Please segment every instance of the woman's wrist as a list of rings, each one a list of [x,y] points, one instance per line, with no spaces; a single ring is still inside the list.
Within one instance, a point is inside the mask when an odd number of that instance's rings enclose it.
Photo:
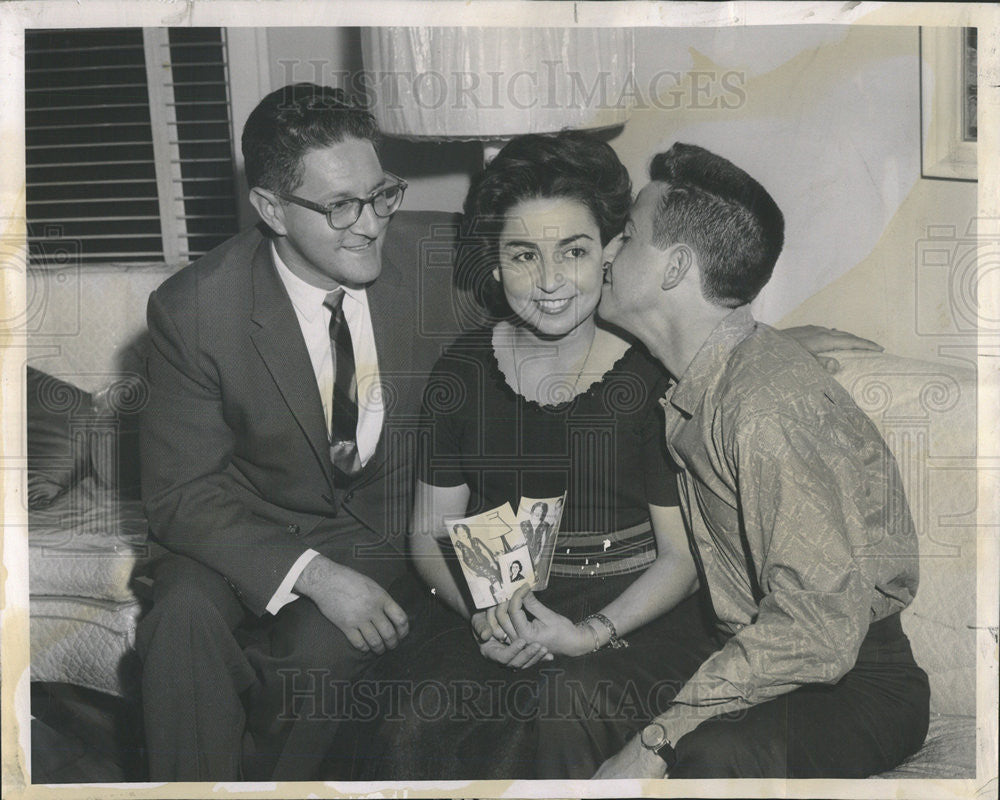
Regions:
[[[588,627],[594,632],[595,650],[608,646],[614,649],[626,648],[630,645],[627,640],[619,636],[614,624],[604,613],[596,612],[587,616],[580,624]]]
[[[574,625],[578,633],[577,640],[577,646],[570,655],[577,656],[581,656],[601,649],[606,643],[602,638],[602,633],[597,627],[593,625],[591,620],[584,620]]]

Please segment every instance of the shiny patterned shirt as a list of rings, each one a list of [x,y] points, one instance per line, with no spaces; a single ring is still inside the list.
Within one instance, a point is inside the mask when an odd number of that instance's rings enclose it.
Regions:
[[[705,342],[678,383],[664,397],[667,449],[684,471],[678,478],[681,506],[696,547],[700,575],[709,592],[719,626],[732,637],[706,661],[678,695],[672,708],[658,718],[673,743],[709,717],[746,708],[811,683],[833,683],[852,668],[870,623],[903,609],[912,601],[918,581],[917,538],[896,463],[875,427],[844,390],[804,349],[778,331],[755,321],[745,306],[726,316]]]

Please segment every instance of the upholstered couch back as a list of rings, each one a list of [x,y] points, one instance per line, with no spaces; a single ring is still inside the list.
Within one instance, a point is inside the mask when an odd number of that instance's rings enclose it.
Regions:
[[[915,601],[902,613],[903,626],[911,640],[916,660],[930,676],[932,712],[975,715],[976,609],[977,575],[976,371],[962,363],[928,362],[879,353],[835,353],[843,368],[836,377],[850,391],[856,403],[874,420],[897,460],[919,539],[920,582]]]
[[[174,272],[176,267],[164,265],[130,267],[76,266],[29,271],[27,312],[28,342],[28,363],[40,370],[63,379],[89,392],[99,392],[116,379],[129,374],[141,375],[143,370],[146,302],[150,292]]]

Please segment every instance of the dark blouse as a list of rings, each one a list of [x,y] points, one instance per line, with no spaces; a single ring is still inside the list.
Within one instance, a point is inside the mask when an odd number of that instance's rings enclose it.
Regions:
[[[431,431],[419,457],[419,477],[435,487],[465,484],[472,490],[467,513],[472,515],[509,502],[516,512],[519,497],[551,497],[567,493],[552,575],[585,577],[643,570],[655,557],[655,546],[649,522],[648,505],[678,505],[676,477],[665,448],[662,413],[658,400],[666,391],[667,379],[661,367],[641,348],[633,345],[601,379],[571,401],[550,407],[525,399],[511,389],[497,363],[489,331],[464,334],[438,359],[424,393],[424,414]]]

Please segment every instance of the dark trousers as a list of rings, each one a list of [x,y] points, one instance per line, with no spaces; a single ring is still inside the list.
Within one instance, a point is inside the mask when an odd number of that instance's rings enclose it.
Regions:
[[[378,657],[355,650],[338,628],[328,621],[309,598],[299,598],[274,614],[258,619],[239,602],[231,588],[218,573],[185,556],[170,554],[159,563],[154,574],[154,604],[137,631],[137,648],[143,663],[142,695],[151,781],[202,780],[300,780],[316,778],[341,720],[335,707],[338,686],[361,675]]]
[[[677,761],[670,778],[863,778],[891,769],[921,747],[927,731],[929,691],[926,674],[915,664],[897,614],[872,625],[860,649],[856,665],[834,685],[808,685],[735,714],[710,718],[676,742]],[[574,721],[558,723],[559,734],[541,739],[540,765],[545,777],[590,778],[603,760],[617,752],[649,719],[637,725],[623,720],[613,701],[602,707],[577,707]],[[670,696],[651,693],[655,715],[668,709]],[[627,667],[636,686],[652,686],[652,678],[632,667]],[[628,659],[628,649],[610,657]]]
[[[908,640],[902,630],[898,613],[871,625],[854,667],[834,685],[808,685],[737,714],[709,719],[677,742],[678,761],[670,775],[675,778],[781,777],[796,778],[865,778],[893,768],[922,746],[929,725],[929,688],[926,673],[915,664]]]

